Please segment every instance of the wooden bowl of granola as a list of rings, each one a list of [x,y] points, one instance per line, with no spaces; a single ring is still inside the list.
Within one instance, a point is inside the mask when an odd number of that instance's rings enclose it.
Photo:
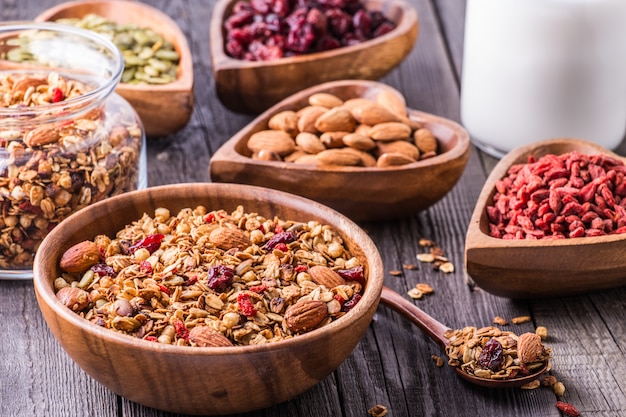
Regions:
[[[274,188],[303,196],[318,201],[339,211],[356,221],[371,221],[395,219],[412,215],[431,206],[445,196],[456,183],[464,171],[470,152],[469,135],[460,125],[451,120],[431,114],[405,108],[404,99],[398,91],[382,83],[362,80],[343,80],[318,85],[299,92],[285,99],[259,116],[230,139],[214,154],[210,162],[210,174],[213,181],[256,185]],[[356,99],[357,106],[350,111],[356,114],[362,106],[376,115],[380,112],[380,104],[370,108],[371,104],[384,96],[386,103],[390,100],[403,110],[397,110],[399,119],[410,128],[430,132],[437,154],[426,159],[420,158],[426,154],[411,148],[412,138],[390,141],[378,141],[372,152],[381,154],[376,162],[359,152],[360,161],[355,166],[320,164],[320,158],[325,158],[326,152],[322,152],[289,162],[290,154],[281,160],[263,160],[250,149],[251,140],[260,132],[266,131],[273,117],[286,112],[297,112],[306,107],[318,107],[309,105],[311,98],[320,94],[331,94],[344,102],[343,107],[350,106],[351,99]],[[391,153],[399,158],[418,151],[417,156],[411,155],[407,164],[382,167],[375,165],[381,161],[383,148],[390,145],[392,141],[394,145],[403,145]],[[306,146],[299,141],[299,131],[312,131],[302,125],[292,130],[296,144],[294,155]],[[344,151],[354,151],[353,146],[346,146]],[[299,122],[309,116],[296,116]],[[334,158],[336,149],[329,154]],[[343,145],[349,140],[341,138]],[[363,135],[374,135],[371,131]]]
[[[394,29],[380,36],[354,44],[333,49],[292,56],[285,56],[280,59],[251,61],[239,58],[234,58],[228,53],[226,44],[228,37],[224,24],[233,13],[234,8],[240,0],[221,0],[216,3],[212,16],[210,27],[210,50],[212,59],[213,71],[218,97],[227,108],[239,112],[255,114],[261,113],[284,98],[305,88],[326,82],[344,79],[356,79],[377,80],[399,65],[412,50],[418,36],[418,16],[416,10],[405,0],[365,0],[361,1],[365,9],[379,12],[396,25]],[[333,18],[323,18],[324,23]],[[352,19],[346,24],[352,27]],[[337,6],[343,2],[336,2]]]
[[[34,268],[34,285],[41,311],[52,332],[71,358],[89,375],[119,395],[146,406],[175,413],[208,415],[241,413],[262,408],[291,399],[319,382],[341,364],[363,336],[377,307],[385,276],[378,251],[366,233],[346,217],[313,201],[274,190],[235,184],[179,184],[151,188],[115,197],[81,210],[53,229],[38,250]],[[64,270],[68,281],[80,279],[74,286],[60,285],[58,279]],[[115,234],[138,219],[142,225],[127,229],[118,240]],[[295,247],[315,238],[317,243],[297,252]],[[105,292],[116,300],[111,304],[101,297]],[[337,305],[337,295],[348,300]],[[357,285],[362,276],[365,283]]]
[[[148,67],[160,69],[149,78],[135,76],[133,81],[123,79],[115,91],[131,103],[141,118],[148,136],[163,136],[172,134],[183,128],[190,119],[194,104],[193,85],[193,59],[185,35],[174,21],[164,13],[157,9],[139,1],[115,0],[80,0],[61,3],[46,10],[36,17],[35,21],[57,21],[61,19],[82,19],[86,16],[92,14],[118,24],[132,24],[142,29],[150,29],[170,43],[155,50],[155,54],[162,50],[164,58],[156,57],[158,62],[151,64],[147,61],[155,57],[142,57]],[[170,53],[169,44],[172,45],[179,58],[172,81],[164,78],[170,76],[170,69],[161,68],[166,63],[171,68],[171,59],[166,59]],[[126,69],[131,68],[128,60]]]
[[[581,140],[565,138],[543,141],[520,147],[507,154],[497,165],[489,176],[479,197],[467,231],[465,256],[466,270],[479,287],[498,296],[516,298],[563,296],[626,285],[626,233],[611,234],[616,231],[626,232],[626,212],[622,207],[626,193],[624,158],[596,144]],[[509,172],[514,172],[518,181],[513,180]],[[536,161],[529,164],[529,158]]]

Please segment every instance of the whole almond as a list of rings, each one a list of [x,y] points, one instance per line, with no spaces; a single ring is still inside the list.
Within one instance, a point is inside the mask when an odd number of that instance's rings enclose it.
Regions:
[[[415,131],[413,135],[415,145],[419,148],[421,152],[425,153],[432,152],[436,152],[438,148],[438,144],[437,140],[434,135],[430,130],[425,128],[422,128]]]
[[[303,151],[308,154],[316,154],[320,152],[325,150],[326,148],[317,135],[309,132],[301,132],[296,136],[295,141],[296,145]]]
[[[195,344],[200,347],[224,347],[233,346],[232,342],[229,339],[219,332],[208,327],[204,326],[196,326],[191,329],[189,333],[189,340]]]
[[[384,123],[380,123],[375,125],[370,128],[369,135],[372,139],[381,141],[398,140],[409,138],[411,134],[411,128],[405,124],[400,122],[386,122]]]
[[[316,155],[310,154],[305,154],[292,161],[296,164],[303,165],[312,165],[316,166],[321,164],[320,160],[316,158]]]
[[[248,140],[248,148],[253,152],[257,153],[263,150],[272,151],[282,156],[286,155],[294,151],[295,147],[295,143],[292,137],[287,132],[276,130],[262,130],[252,134]]]
[[[320,106],[328,108],[332,108],[342,106],[344,101],[335,95],[328,93],[315,93],[310,96],[308,100],[310,105],[315,106]]]
[[[376,95],[376,102],[382,105],[394,114],[400,117],[406,116],[407,112],[406,104],[404,98],[399,93],[395,93],[389,90],[384,90]]]
[[[269,161],[280,161],[282,160],[281,156],[277,153],[266,149],[262,149],[257,153],[253,153],[252,158],[253,159]]]
[[[287,162],[293,162],[303,156],[314,156],[309,154],[300,149],[296,149],[295,151],[285,156],[284,159]]]
[[[98,246],[92,241],[83,241],[71,247],[65,251],[60,260],[60,268],[65,271],[71,273],[79,273],[87,271],[91,267],[99,262],[100,258],[100,251]]]
[[[394,152],[386,153],[379,156],[377,160],[377,167],[383,168],[388,167],[398,166],[405,165],[416,161],[405,154]]]
[[[235,248],[242,250],[250,246],[251,242],[248,236],[241,230],[228,227],[218,227],[211,232],[209,236],[210,242],[216,247],[223,250],[227,250]]]
[[[383,141],[377,142],[377,147],[375,153],[378,157],[379,156],[385,153],[392,153],[390,152],[400,153],[404,154],[414,160],[419,160],[420,156],[420,152],[418,148],[410,142],[401,140],[399,141],[388,141],[390,142]]]
[[[371,153],[354,148],[350,147],[346,147],[343,151],[353,153],[362,159],[360,165],[367,167],[375,167],[377,163],[376,159]]]
[[[287,110],[278,113],[271,117],[268,123],[268,127],[273,130],[281,130],[287,132],[290,136],[295,137],[298,132],[297,124],[298,120],[298,117],[295,111]]]
[[[349,132],[353,131],[356,125],[356,121],[350,111],[342,107],[336,107],[327,111],[316,119],[314,126],[318,131],[323,132],[342,131]]]
[[[310,267],[308,271],[312,281],[329,289],[333,288],[340,285],[345,285],[346,283],[345,279],[339,275],[339,274],[328,267],[321,265],[315,265],[317,266]]]
[[[82,289],[77,287],[68,286],[63,288],[62,288],[56,293],[56,297],[61,303],[75,312],[79,312],[88,306],[91,301],[90,296],[88,292]]]
[[[377,146],[376,142],[367,136],[361,134],[355,133],[351,133],[343,136],[343,142],[346,146],[364,151],[368,151],[373,150]]]
[[[341,148],[346,147],[342,139],[350,132],[342,131],[333,131],[329,132],[324,132],[320,137],[321,142],[325,147],[329,149],[334,148]]]
[[[327,307],[325,303],[319,300],[301,300],[287,308],[284,317],[287,327],[292,331],[298,333],[306,332],[311,330],[318,326],[327,316]]]
[[[393,122],[399,121],[399,117],[394,114],[380,104],[369,100],[360,101],[358,105],[353,106],[350,110],[354,118],[360,123],[373,126],[380,123]]]
[[[351,166],[356,166],[360,164],[361,160],[358,156],[350,152],[347,152],[343,149],[329,149],[319,153],[315,156],[320,163],[326,165]]]
[[[315,126],[315,123],[319,117],[323,114],[329,110],[325,107],[319,106],[307,106],[297,112],[299,117],[297,125],[299,132],[304,132],[317,133],[317,130]]]
[[[541,340],[540,336],[535,333],[528,332],[519,336],[517,343],[517,356],[523,364],[535,362],[544,359],[546,355],[546,352]]]
[[[60,138],[60,134],[58,130],[49,126],[41,126],[34,129],[27,133],[24,138],[24,142],[27,146],[32,147],[42,146],[48,144],[57,142]]]

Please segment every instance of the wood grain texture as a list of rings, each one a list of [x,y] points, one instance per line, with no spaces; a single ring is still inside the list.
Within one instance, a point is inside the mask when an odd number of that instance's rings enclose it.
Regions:
[[[487,175],[497,161],[473,148],[464,173],[455,187],[437,204],[404,220],[362,224],[379,249],[385,265],[385,283],[402,295],[418,282],[428,282],[436,292],[414,303],[449,327],[490,324],[495,315],[509,318],[530,314],[532,322],[502,327],[520,334],[545,324],[550,334],[545,343],[555,351],[553,374],[567,386],[563,400],[573,403],[585,416],[622,416],[626,414],[624,368],[626,353],[626,291],[623,287],[571,297],[536,300],[512,300],[492,295],[473,285],[463,269],[465,235],[473,209]],[[436,368],[430,355],[444,355],[441,349],[408,320],[382,305],[355,350],[334,372],[317,385],[291,401],[256,412],[236,415],[240,417],[335,416],[363,417],[374,404],[385,405],[393,417],[438,416],[463,416],[477,412],[486,417],[515,416],[561,417],[554,405],[557,399],[550,389],[495,391],[469,385],[446,368]],[[37,307],[31,282],[0,282],[0,315],[4,324],[0,328],[0,416],[74,417],[113,415],[128,417],[169,417],[173,416],[121,398],[89,377],[70,360],[51,335]],[[208,167],[211,155],[234,134],[254,118],[226,110],[217,96],[207,41],[213,0],[144,0],[174,18],[188,40],[194,59],[196,105],[189,123],[176,134],[151,138],[148,144],[149,185],[209,181]],[[419,13],[420,27],[419,40],[403,62],[381,80],[405,94],[408,107],[459,121],[459,61],[452,62],[449,51],[462,51],[463,32],[457,16],[464,10],[465,0],[409,0]],[[416,261],[415,254],[426,251],[417,245],[421,236],[437,241],[457,268],[453,274],[444,274]],[[0,19],[31,19],[58,0],[0,0]],[[416,264],[417,270],[404,270],[402,264]],[[393,269],[403,270],[402,276],[388,274]],[[617,152],[626,155],[625,143]]]
[[[418,36],[419,27],[417,11],[403,0],[390,1],[384,0],[367,0],[362,2],[368,9],[380,11],[396,24],[396,28],[387,34],[359,44],[329,51],[284,58],[279,60],[250,62],[232,58],[224,52],[224,33],[222,24],[231,13],[236,0],[221,0],[216,3],[211,21],[210,44],[214,77],[219,98],[226,107],[234,111],[255,114],[260,113],[284,98],[307,87],[330,81],[345,79],[359,79],[376,80],[385,75],[399,64],[412,49]]]

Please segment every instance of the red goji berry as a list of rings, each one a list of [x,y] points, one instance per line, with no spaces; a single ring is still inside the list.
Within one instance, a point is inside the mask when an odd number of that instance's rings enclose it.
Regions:
[[[339,302],[342,306],[344,304],[346,300],[340,295],[339,294],[335,294],[333,298]]]
[[[156,336],[150,335],[145,337],[144,336],[144,340],[153,342],[157,342],[158,340]]]
[[[580,414],[576,408],[571,404],[565,402],[559,401],[557,401],[556,406],[559,410],[569,417],[576,417],[580,416]]]
[[[187,341],[189,338],[190,331],[188,330],[183,322],[179,320],[175,320],[173,324],[174,324],[175,330],[178,337]]]
[[[206,223],[210,223],[214,221],[215,221],[215,214],[212,212],[205,216],[204,220]]]
[[[51,99],[52,103],[56,103],[61,101],[64,100],[65,97],[63,91],[58,88],[53,88],[52,91]]]
[[[289,250],[287,245],[284,243],[279,243],[274,246],[275,251],[276,250],[278,250],[285,253]]]
[[[295,271],[299,273],[299,272],[303,272],[307,270],[308,268],[307,266],[303,265],[298,265],[295,267]]]
[[[194,284],[198,281],[198,277],[194,275],[194,276],[188,278],[183,284],[189,286]]]
[[[161,291],[167,294],[167,295],[171,295],[171,291],[165,286],[161,284],[157,284],[157,285]]]
[[[251,317],[256,315],[256,309],[250,299],[250,295],[246,293],[239,293],[237,299],[239,311],[247,317]]]
[[[263,284],[259,285],[258,285],[250,287],[249,290],[256,293],[261,293],[267,289],[267,286]]]

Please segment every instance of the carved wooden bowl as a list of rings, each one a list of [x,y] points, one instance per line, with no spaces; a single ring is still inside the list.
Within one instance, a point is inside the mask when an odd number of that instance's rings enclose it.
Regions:
[[[396,24],[396,29],[384,35],[353,46],[344,47],[329,51],[279,59],[274,61],[250,62],[229,57],[225,52],[223,23],[238,0],[219,0],[215,6],[211,20],[210,45],[214,77],[219,98],[226,107],[237,112],[258,114],[288,96],[305,88],[326,82],[344,79],[357,79],[376,80],[382,77],[398,65],[411,51],[417,39],[418,33],[418,16],[414,8],[403,0],[362,0],[367,9],[380,11]]]
[[[381,168],[374,167],[302,165],[288,162],[252,159],[246,143],[253,133],[265,129],[271,116],[283,110],[297,110],[305,106],[310,95],[321,92],[331,93],[343,99],[358,97],[373,98],[382,91],[391,91],[401,97],[401,93],[386,85],[375,81],[353,80],[344,80],[321,84],[292,95],[266,111],[241,130],[222,146],[213,156],[210,163],[210,173],[212,181],[250,184],[273,188],[304,196],[336,209],[356,221],[366,221],[387,220],[409,216],[427,208],[441,199],[452,189],[464,171],[470,152],[469,136],[461,126],[451,120],[414,110],[408,110],[411,119],[420,122],[432,131],[439,141],[440,152],[437,156],[400,166]]]
[[[178,184],[151,188],[111,198],[83,209],[54,228],[39,248],[34,267],[34,285],[41,311],[53,334],[72,359],[92,377],[119,395],[141,404],[174,413],[210,415],[241,413],[266,407],[291,399],[318,383],[342,363],[363,336],[377,307],[383,284],[384,272],[381,259],[375,246],[365,232],[344,216],[315,202],[274,190],[235,184]],[[283,341],[257,345],[229,347],[197,347],[166,345],[133,338],[93,324],[73,312],[58,301],[53,290],[53,280],[60,275],[59,261],[63,253],[72,245],[100,234],[112,235],[127,224],[158,207],[165,207],[175,214],[182,208],[203,205],[209,210],[225,209],[230,212],[242,204],[247,212],[257,212],[263,216],[304,221],[317,220],[329,225],[340,233],[348,250],[363,263],[367,278],[362,298],[356,306],[341,318],[313,331]]]
[[[598,145],[578,139],[557,139],[535,143],[517,148],[505,156],[496,166],[488,178],[477,201],[466,236],[465,262],[467,271],[481,289],[502,297],[520,298],[563,296],[626,285],[626,234],[616,234],[594,237],[569,238],[558,240],[505,240],[489,236],[489,222],[486,207],[492,204],[496,181],[505,177],[510,165],[527,162],[531,154],[536,159],[547,154],[559,155],[575,151],[588,155],[605,154],[621,160],[626,160]]]
[[[138,1],[114,0],[81,0],[62,3],[46,10],[36,17],[35,21],[55,21],[62,18],[81,18],[91,12],[119,23],[132,23],[142,27],[150,28],[160,34],[173,44],[180,56],[178,78],[173,82],[166,84],[139,85],[124,83],[120,83],[116,91],[132,105],[140,117],[148,136],[163,136],[174,133],[183,128],[190,119],[194,104],[193,85],[193,67],[192,56],[185,36],[176,23],[160,10]]]

